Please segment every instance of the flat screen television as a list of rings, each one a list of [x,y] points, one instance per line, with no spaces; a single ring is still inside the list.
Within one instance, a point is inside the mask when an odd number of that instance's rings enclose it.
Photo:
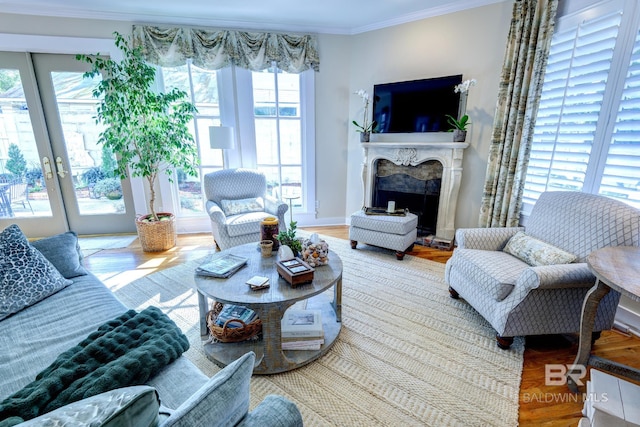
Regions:
[[[450,129],[445,116],[450,115],[457,118],[459,113],[460,103],[460,94],[453,91],[454,87],[462,82],[462,74],[442,77],[374,85],[373,98],[373,119],[378,123],[375,132],[382,133],[446,132]]]

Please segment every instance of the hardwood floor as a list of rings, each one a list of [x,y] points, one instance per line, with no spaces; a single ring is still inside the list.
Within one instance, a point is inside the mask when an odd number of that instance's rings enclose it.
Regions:
[[[578,396],[571,394],[565,386],[545,386],[545,364],[571,364],[577,352],[577,338],[560,336],[527,337],[520,396],[519,426],[576,427],[581,416],[582,402]],[[211,235],[207,234],[179,235],[177,246],[169,251],[158,253],[143,253],[137,240],[126,248],[102,250],[85,258],[85,266],[103,280],[131,280],[159,270],[171,267],[192,259],[199,259],[211,252],[213,242]],[[598,355],[640,369],[640,339],[634,336],[627,336],[617,331],[605,331],[594,346],[593,353]],[[448,260],[453,252],[415,245],[411,255],[443,263]],[[348,226],[336,226],[334,227],[300,227],[305,230],[348,240]]]

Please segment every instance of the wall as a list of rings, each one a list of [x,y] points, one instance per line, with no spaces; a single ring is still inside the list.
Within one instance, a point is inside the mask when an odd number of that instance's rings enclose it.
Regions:
[[[132,23],[128,22],[79,19],[55,18],[36,16],[30,16],[7,14],[0,13],[0,32],[5,33],[56,36],[81,37],[94,38],[113,38],[113,32],[117,31],[124,34],[130,34]]]
[[[464,151],[463,176],[456,217],[456,227],[476,227],[479,212],[499,80],[512,9],[511,1],[491,5],[352,36],[351,68],[348,124],[354,119],[360,122],[362,118],[362,102],[353,92],[362,88],[372,94],[374,84],[459,74],[463,74],[463,79],[475,78],[478,83],[469,92],[467,108],[471,123],[466,141],[471,145]],[[347,216],[362,207],[362,197],[361,164],[363,155],[359,140],[359,135],[351,124],[345,139],[348,149],[347,194]],[[373,134],[372,142],[383,137],[390,141],[406,141],[420,136],[411,134],[383,135]],[[451,135],[444,135],[451,142]]]
[[[346,208],[346,193],[348,149],[345,139],[348,130],[347,121],[349,114],[349,95],[351,91],[349,86],[350,42],[351,36],[343,36],[319,35],[320,70],[316,75],[315,83],[316,111],[316,167],[317,225],[344,224]]]
[[[352,93],[362,87],[371,93],[375,83],[406,80],[462,73],[465,78],[475,78],[479,81],[469,94],[468,107],[472,123],[467,139],[471,146],[465,152],[463,180],[456,219],[456,226],[475,226],[477,222],[494,108],[505,41],[511,16],[511,2],[506,2],[351,36],[327,35],[322,34],[318,36],[321,59],[320,72],[316,73],[316,165],[317,225],[343,224],[352,212],[362,207],[362,192],[361,173],[362,152],[359,146],[359,135],[350,123],[354,119],[361,120],[361,101]],[[111,39],[114,31],[129,34],[133,22],[55,18],[0,14],[0,32],[6,33],[97,38]]]

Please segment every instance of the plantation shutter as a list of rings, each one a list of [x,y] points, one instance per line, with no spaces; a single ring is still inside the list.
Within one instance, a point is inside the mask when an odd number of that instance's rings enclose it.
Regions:
[[[636,207],[640,208],[640,32],[636,37],[616,119],[603,173],[598,193],[624,200]]]
[[[524,213],[528,212],[543,191],[563,190],[583,191],[593,147],[599,127],[600,115],[602,108],[617,37],[622,16],[621,10],[615,12],[585,20],[572,28],[556,31],[553,37],[534,133],[523,198]],[[623,155],[622,150],[612,144],[610,172],[614,175],[618,174],[619,166],[614,159],[614,152]],[[628,123],[621,122],[621,132]]]

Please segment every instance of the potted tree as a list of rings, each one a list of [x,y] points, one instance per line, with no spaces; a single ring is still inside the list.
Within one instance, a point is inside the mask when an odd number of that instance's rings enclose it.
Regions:
[[[188,127],[196,108],[188,99],[186,92],[176,89],[164,94],[154,90],[156,70],[144,60],[141,47],[131,47],[131,41],[115,32],[115,44],[123,53],[123,60],[117,61],[97,55],[78,54],[76,58],[91,65],[92,69],[84,74],[87,78],[102,74],[103,78],[93,90],[93,96],[100,99],[96,120],[105,126],[98,141],[118,156],[115,172],[120,179],[125,179],[129,173],[134,177],[141,177],[146,180],[149,198],[148,203],[149,213],[136,217],[136,227],[143,251],[150,252],[167,250],[175,245],[177,235],[174,215],[170,213],[156,212],[156,182],[160,173],[165,172],[171,182],[174,171],[178,169],[190,176],[197,176],[195,167],[198,163],[197,148]]]

